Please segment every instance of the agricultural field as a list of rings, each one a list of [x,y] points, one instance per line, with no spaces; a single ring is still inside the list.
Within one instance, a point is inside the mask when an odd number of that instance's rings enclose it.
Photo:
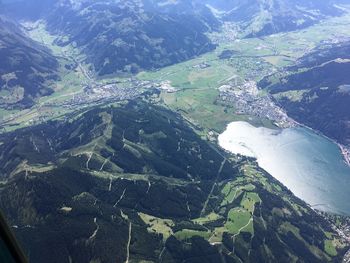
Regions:
[[[207,130],[213,130],[217,132],[223,131],[228,123],[234,121],[247,121],[257,126],[274,127],[269,120],[254,116],[241,114],[235,105],[224,105],[218,101],[219,87],[227,83],[235,77],[242,80],[251,79],[257,81],[285,66],[291,65],[300,57],[324,41],[334,41],[350,36],[347,27],[350,18],[350,14],[340,17],[331,19],[304,30],[279,34],[265,37],[233,40],[229,37],[225,38],[226,31],[221,32],[221,42],[214,51],[202,55],[194,59],[167,67],[156,71],[140,72],[135,78],[141,81],[150,81],[154,83],[168,82],[178,91],[171,93],[162,90],[160,97],[160,103],[178,112],[191,122]],[[101,77],[91,76],[89,69],[90,65],[82,63],[85,57],[74,45],[68,45],[64,47],[58,46],[55,41],[57,36],[47,33],[44,22],[40,21],[35,23],[25,24],[30,37],[48,47],[59,60],[60,79],[54,87],[55,91],[52,95],[41,97],[31,109],[15,111],[2,109],[1,116],[4,122],[4,126],[8,131],[27,126],[41,120],[49,120],[62,116],[71,110],[59,106],[62,102],[83,94],[85,85],[91,82],[105,84],[113,82],[118,82],[120,86],[129,86],[134,84],[128,82],[128,76],[113,75]],[[220,55],[227,50],[232,51],[234,55],[230,58],[220,59]],[[299,99],[299,94],[287,94],[295,99]],[[74,70],[66,69],[73,66]]]
[[[253,116],[238,114],[239,109],[235,108],[235,105],[223,105],[217,100],[219,93],[218,88],[235,78],[242,80],[247,79],[257,81],[261,80],[264,76],[274,73],[286,66],[291,66],[301,57],[323,42],[339,41],[350,36],[348,25],[350,21],[350,13],[341,17],[331,19],[303,30],[278,34],[259,38],[239,39],[232,41],[230,37],[224,38],[225,31],[222,32],[221,41],[215,51],[203,55],[195,59],[151,72],[142,72],[137,75],[137,79],[159,82],[168,82],[178,91],[170,93],[162,90],[161,97],[161,103],[178,112],[195,124],[210,130],[221,132],[230,121],[247,121],[256,126],[262,126],[273,127],[272,123],[267,120]],[[230,51],[233,55],[225,59],[218,58],[225,51]],[[299,98],[301,94],[287,94],[295,99]],[[265,90],[260,92],[264,94]]]

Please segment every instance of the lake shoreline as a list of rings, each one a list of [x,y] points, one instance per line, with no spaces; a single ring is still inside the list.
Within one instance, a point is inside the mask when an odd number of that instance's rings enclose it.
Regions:
[[[288,116],[290,120],[289,125],[290,126],[284,127],[280,127],[280,126],[275,124],[278,128],[282,130],[287,128],[300,127],[308,129],[317,134],[331,141],[336,144],[339,148],[343,157],[343,159],[346,165],[350,167],[350,146],[346,146],[340,143],[335,139],[329,137],[322,132],[306,125],[306,124],[301,123],[292,118]]]
[[[317,134],[331,141],[337,145],[340,150],[343,157],[343,159],[346,165],[350,167],[350,147],[348,147],[340,143],[336,140],[331,138],[324,134],[320,131],[312,128],[306,125],[299,123],[295,121],[296,124],[300,127],[302,127],[308,129]]]
[[[342,155],[343,155],[345,160],[344,160],[347,165],[350,166],[350,148],[347,147],[339,143],[337,143],[340,149],[341,149]]]
[[[256,158],[259,165],[276,179],[291,190],[294,194],[306,202],[312,207],[317,206],[318,209],[339,214],[350,214],[350,205],[341,201],[350,199],[346,186],[350,185],[350,164],[345,147],[324,135],[320,132],[304,125],[295,125],[294,127],[285,129],[281,128],[280,132],[266,127],[256,127],[247,122],[238,121],[228,124],[226,130],[218,136],[218,140],[219,146],[228,152]]]

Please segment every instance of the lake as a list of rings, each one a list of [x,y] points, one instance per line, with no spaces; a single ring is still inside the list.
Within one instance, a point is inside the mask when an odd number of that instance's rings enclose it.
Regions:
[[[305,201],[315,208],[325,211],[333,212],[350,215],[350,167],[345,163],[339,147],[335,143],[323,136],[319,135],[311,130],[300,127],[275,130],[261,127],[257,128],[246,122],[233,122],[228,125],[226,130],[219,137],[219,145],[226,150],[236,154],[240,154],[257,158],[259,165],[292,191],[297,196]]]

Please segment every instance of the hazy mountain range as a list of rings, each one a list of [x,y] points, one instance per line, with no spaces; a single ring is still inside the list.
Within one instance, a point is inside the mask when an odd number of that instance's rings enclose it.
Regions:
[[[323,1],[316,1],[310,0],[302,1],[264,0],[260,1],[252,0],[242,0],[222,1],[210,0],[206,2],[216,9],[218,16],[225,21],[232,21],[241,23],[243,29],[247,37],[258,37],[275,33],[294,30],[304,28],[314,24],[324,18],[331,16],[336,16],[342,14],[342,10],[336,7],[334,2],[325,0]]]
[[[169,65],[189,59],[216,48],[205,34],[211,31],[220,30],[220,25],[226,21],[238,22],[243,32],[247,37],[260,36],[303,28],[312,25],[329,16],[336,16],[342,14],[342,10],[329,1],[284,1],[280,0],[268,1],[243,0],[223,1],[199,1],[193,0],[171,1],[154,0],[142,1],[137,0],[129,1],[75,1],[61,0],[57,2],[47,0],[42,2],[30,1],[10,1],[4,8],[5,12],[23,19],[46,19],[49,31],[58,35],[58,43],[63,46],[73,44],[79,47],[86,56],[86,61],[92,64],[97,73],[101,75],[110,74],[118,72],[135,72],[145,69],[149,70]],[[18,8],[22,5],[28,5],[29,9]],[[26,10],[25,14],[20,10]]]

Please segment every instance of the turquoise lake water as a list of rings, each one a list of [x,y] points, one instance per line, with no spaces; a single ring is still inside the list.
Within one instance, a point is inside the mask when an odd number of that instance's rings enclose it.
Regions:
[[[315,208],[326,211],[350,215],[350,167],[345,163],[339,147],[332,141],[308,129],[299,127],[278,130],[274,130],[265,128],[257,128],[245,122],[232,122],[227,128],[219,137],[219,143],[221,147],[233,153],[240,154],[257,158],[259,165],[291,190],[294,194],[308,203]]]

